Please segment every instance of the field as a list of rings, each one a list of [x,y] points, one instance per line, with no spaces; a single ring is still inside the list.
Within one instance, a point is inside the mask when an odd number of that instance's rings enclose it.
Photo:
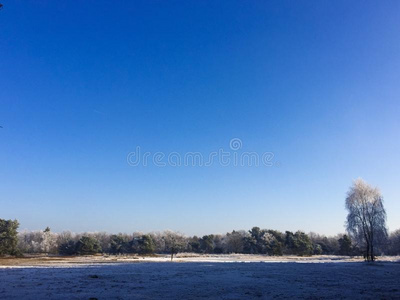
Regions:
[[[317,299],[324,298],[333,299],[348,298],[387,299],[400,298],[400,267],[399,258],[383,258],[373,264],[364,263],[360,259],[342,258],[331,256],[323,256],[307,258],[289,257],[274,257],[243,255],[186,256],[176,258],[172,264],[167,256],[151,257],[83,257],[63,258],[58,257],[48,258],[0,259],[0,299],[88,299],[92,298],[103,299],[245,299],[294,298]]]

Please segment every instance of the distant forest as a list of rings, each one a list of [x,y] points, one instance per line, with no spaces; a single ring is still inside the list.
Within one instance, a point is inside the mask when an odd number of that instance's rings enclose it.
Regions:
[[[312,233],[306,234],[300,231],[294,232],[286,231],[285,233],[275,230],[262,229],[255,227],[248,231],[243,230],[230,232],[223,235],[215,234],[187,237],[180,233],[169,231],[158,233],[140,234],[142,233],[124,234],[92,233],[76,234],[70,232],[54,233],[48,228],[42,231],[24,232],[17,233],[18,222],[10,220],[0,220],[0,254],[19,255],[26,253],[40,253],[66,255],[91,255],[99,253],[112,254],[132,254],[147,255],[157,253],[175,254],[182,252],[213,254],[241,253],[252,254],[262,254],[274,256],[289,255],[307,256],[316,255],[336,255],[357,256],[364,255],[364,246],[351,238],[346,234],[329,237]],[[376,244],[376,254],[381,255],[400,255],[400,229],[390,235],[386,240]]]
[[[365,260],[373,261],[377,255],[400,255],[400,230],[393,232],[389,235],[386,226],[386,212],[383,205],[383,199],[378,189],[372,187],[360,179],[355,181],[349,190],[346,200],[346,207],[348,214],[346,222],[347,234],[342,234],[332,237],[311,233],[307,234],[301,231],[293,232],[288,231],[284,232],[256,227],[248,231],[241,230],[223,234],[211,234],[200,237],[195,236],[189,237],[177,232],[167,231],[144,234],[140,233],[127,234],[89,233],[77,234],[69,232],[55,233],[48,227],[42,231],[24,232],[18,233],[19,224],[17,220],[6,220],[0,219],[0,255],[22,255],[26,253],[40,253],[64,255],[91,255],[100,253],[113,254],[129,254],[150,255],[156,253],[167,253],[173,255],[182,252],[213,254],[242,253],[249,254],[261,254],[274,256],[289,255],[307,256],[316,255],[331,255],[364,256]]]

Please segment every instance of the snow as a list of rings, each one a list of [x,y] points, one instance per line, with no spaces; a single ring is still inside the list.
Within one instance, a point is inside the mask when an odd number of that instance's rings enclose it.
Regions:
[[[307,258],[289,257],[274,257],[243,255],[217,255],[197,256],[183,255],[170,263],[168,256],[145,258],[119,257],[83,257],[57,260],[43,259],[37,261],[28,259],[13,265],[0,263],[0,299],[87,299],[91,298],[104,299],[188,299],[206,298],[211,299],[276,298],[326,298],[330,299],[347,298],[365,298],[369,299],[386,298],[400,298],[400,264],[397,258],[385,258],[373,264],[367,264],[358,259],[324,256]]]

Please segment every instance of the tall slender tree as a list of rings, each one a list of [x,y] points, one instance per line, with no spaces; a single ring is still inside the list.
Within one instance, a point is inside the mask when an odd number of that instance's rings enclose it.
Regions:
[[[383,203],[383,198],[378,188],[374,188],[361,179],[357,179],[350,188],[347,195],[346,202],[346,208],[348,211],[346,226],[349,233],[354,239],[363,241],[365,248],[365,256],[368,261],[375,261],[375,247],[378,240],[381,240],[387,236],[386,219],[386,212]]]

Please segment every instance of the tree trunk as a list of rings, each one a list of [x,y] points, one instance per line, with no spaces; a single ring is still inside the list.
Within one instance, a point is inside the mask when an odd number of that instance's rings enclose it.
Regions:
[[[370,244],[371,252],[371,261],[375,261],[374,250],[374,235],[372,230],[371,235],[370,242],[371,246]]]
[[[371,261],[375,261],[374,251],[374,247],[372,241],[371,243],[371,247],[370,245],[371,251]]]

